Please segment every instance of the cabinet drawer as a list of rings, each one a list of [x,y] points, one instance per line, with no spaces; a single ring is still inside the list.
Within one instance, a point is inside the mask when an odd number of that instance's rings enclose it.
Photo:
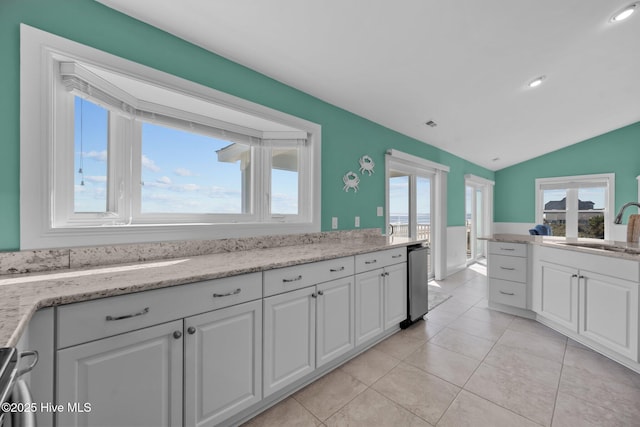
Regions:
[[[520,283],[491,278],[489,281],[489,300],[493,302],[504,304],[526,309],[526,286],[524,283]]]
[[[489,254],[507,255],[512,256],[527,257],[527,244],[519,243],[489,242]]]
[[[525,283],[527,280],[527,259],[518,257],[497,255],[491,255],[488,264],[488,272],[490,278],[494,278]]]
[[[309,286],[352,275],[354,274],[354,258],[350,256],[336,259],[305,264],[265,271],[263,274],[264,292],[265,297],[302,288]]]
[[[57,348],[63,348],[90,341],[127,332],[204,312],[262,298],[261,273],[250,274],[206,281],[129,294],[62,306],[57,309],[57,331],[58,341]]]
[[[406,253],[406,247],[400,247],[402,248],[397,248],[374,252],[364,254],[356,255],[355,260],[355,267],[356,273],[359,273],[395,264],[403,262],[406,262],[407,258]]]

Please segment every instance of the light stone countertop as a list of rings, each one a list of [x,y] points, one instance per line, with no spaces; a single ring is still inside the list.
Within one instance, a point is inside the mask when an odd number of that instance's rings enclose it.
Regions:
[[[569,238],[554,236],[527,235],[511,234],[494,234],[493,236],[481,237],[480,239],[497,242],[512,243],[525,243],[557,248],[567,250],[600,255],[614,258],[630,260],[640,262],[640,244],[633,242],[615,241],[584,238]],[[608,250],[603,247],[610,247]]]
[[[0,346],[15,346],[36,310],[41,308],[166,287],[256,272],[404,246],[421,242],[414,239],[365,234],[347,234],[339,238],[321,238],[311,243],[265,248],[249,249],[183,257],[176,252],[171,259],[165,257],[148,262],[137,262],[88,268],[64,269],[54,265],[50,271],[26,274],[0,275]]]

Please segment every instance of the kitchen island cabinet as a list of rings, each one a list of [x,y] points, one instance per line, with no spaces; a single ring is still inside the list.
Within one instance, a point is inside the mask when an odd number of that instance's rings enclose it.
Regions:
[[[638,346],[639,327],[638,322],[640,275],[639,262],[538,246],[535,250],[535,265],[533,285],[533,308],[541,320],[548,320],[550,326],[559,325],[567,331],[575,334],[574,338],[587,344],[595,344],[635,362],[639,361]]]

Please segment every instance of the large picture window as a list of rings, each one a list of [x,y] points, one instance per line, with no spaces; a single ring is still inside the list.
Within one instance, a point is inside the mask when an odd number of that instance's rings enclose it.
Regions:
[[[319,206],[320,126],[114,56],[22,25],[22,53],[21,222],[21,248],[35,248],[184,239],[234,237],[283,233],[319,231]]]
[[[615,186],[615,174],[599,174],[593,175],[536,179],[536,223],[550,225],[553,235],[567,237],[578,237],[602,239],[610,239],[610,228],[612,223],[613,207],[613,197]]]

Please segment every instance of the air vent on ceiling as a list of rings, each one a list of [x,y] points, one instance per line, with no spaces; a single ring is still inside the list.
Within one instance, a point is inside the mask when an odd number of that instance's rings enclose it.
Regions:
[[[436,127],[437,125],[436,121],[430,120],[425,123],[425,124],[431,127]]]

